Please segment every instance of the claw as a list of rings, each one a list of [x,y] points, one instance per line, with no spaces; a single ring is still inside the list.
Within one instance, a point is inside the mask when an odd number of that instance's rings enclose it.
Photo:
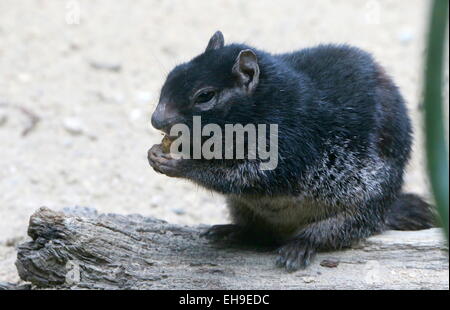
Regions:
[[[310,265],[312,259],[316,252],[314,248],[309,245],[305,242],[301,242],[297,240],[292,241],[279,249],[278,252],[279,255],[276,260],[276,266],[284,268],[289,272],[293,272],[299,269],[303,269]]]

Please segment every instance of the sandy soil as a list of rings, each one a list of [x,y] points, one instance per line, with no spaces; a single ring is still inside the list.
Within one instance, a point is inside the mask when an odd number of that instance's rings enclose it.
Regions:
[[[73,205],[92,206],[103,212],[135,213],[162,218],[172,222],[190,224],[227,222],[227,215],[222,198],[184,181],[171,179],[157,174],[147,165],[146,150],[161,139],[161,135],[151,128],[149,120],[158,98],[158,93],[165,76],[175,64],[185,61],[203,51],[210,36],[219,28],[225,35],[226,41],[245,42],[272,52],[288,51],[325,42],[350,43],[372,52],[396,80],[408,103],[416,129],[420,132],[420,92],[425,22],[429,2],[424,0],[400,1],[396,0],[242,1],[216,0],[194,1],[169,0],[165,1],[147,0],[119,1],[1,0],[0,8],[0,281],[14,281],[18,280],[14,265],[14,245],[25,237],[28,218],[42,204],[55,209]],[[406,190],[428,196],[420,149],[421,137],[418,133],[414,153],[406,178]],[[31,123],[27,112],[35,113],[41,121],[24,137],[21,132]],[[77,6],[81,18],[77,21]]]

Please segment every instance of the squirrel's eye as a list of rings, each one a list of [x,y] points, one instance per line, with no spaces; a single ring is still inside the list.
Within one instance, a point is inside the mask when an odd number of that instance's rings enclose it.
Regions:
[[[202,92],[196,97],[195,102],[196,103],[205,103],[209,101],[215,96],[215,92],[213,91],[206,91]]]

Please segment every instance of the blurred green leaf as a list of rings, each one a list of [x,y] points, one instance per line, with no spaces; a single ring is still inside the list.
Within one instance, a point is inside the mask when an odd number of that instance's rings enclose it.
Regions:
[[[424,103],[425,111],[424,115],[426,140],[426,149],[428,169],[429,174],[434,196],[442,225],[445,231],[448,241],[449,225],[449,174],[448,157],[445,136],[443,109],[442,103],[444,59],[444,51],[448,20],[449,0],[434,0],[432,4],[429,26],[427,55],[425,72],[424,99]]]

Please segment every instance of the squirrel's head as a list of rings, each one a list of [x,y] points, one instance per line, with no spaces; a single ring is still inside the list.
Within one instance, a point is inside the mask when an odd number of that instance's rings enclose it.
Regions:
[[[211,38],[204,52],[189,62],[177,66],[169,74],[162,88],[158,105],[152,116],[152,126],[167,133],[173,125],[179,123],[189,123],[193,116],[202,116],[213,122],[218,123],[225,121],[228,115],[234,111],[241,115],[246,110],[239,107],[249,106],[253,102],[252,95],[258,87],[260,72],[258,61],[255,51],[243,45],[235,44],[224,46],[224,37],[219,30]]]

